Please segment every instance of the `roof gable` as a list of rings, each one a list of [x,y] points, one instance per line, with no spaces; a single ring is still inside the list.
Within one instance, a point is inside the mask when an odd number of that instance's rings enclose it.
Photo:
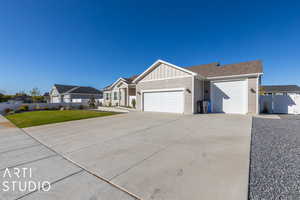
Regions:
[[[162,60],[157,60],[157,61],[153,63],[150,67],[137,77],[133,80],[133,83],[137,83],[139,81],[144,79],[149,74],[156,71],[155,70],[155,69],[161,67],[164,69],[162,70],[167,70],[171,68],[175,70],[174,71],[175,76],[177,76],[175,71],[179,71],[178,74],[179,77],[183,73],[191,75],[197,75],[197,74],[187,69],[180,67],[177,66]]]

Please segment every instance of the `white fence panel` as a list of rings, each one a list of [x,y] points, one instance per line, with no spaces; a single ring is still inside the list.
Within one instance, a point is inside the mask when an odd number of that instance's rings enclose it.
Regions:
[[[260,96],[260,112],[263,113],[272,113],[272,96]]]
[[[280,114],[300,114],[300,94],[291,94],[287,95],[281,95],[265,96],[261,96],[260,99],[260,111],[263,112]]]
[[[32,109],[38,108],[42,109],[47,107],[48,108],[58,108],[60,106],[66,107],[68,106],[75,107],[79,107],[81,105],[87,105],[87,103],[52,103],[17,103],[11,103],[3,102],[5,103],[0,103],[0,113],[3,113],[6,108],[8,108],[14,110],[18,109],[21,105],[28,105],[29,109],[30,110],[34,110]]]

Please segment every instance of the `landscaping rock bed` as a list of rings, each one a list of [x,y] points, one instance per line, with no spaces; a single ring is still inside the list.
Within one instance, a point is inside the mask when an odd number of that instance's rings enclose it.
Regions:
[[[300,124],[297,118],[294,120],[289,117],[289,119],[267,119],[255,118],[253,119],[252,140],[250,172],[249,189],[249,199],[254,200],[268,199],[281,200],[293,200],[300,199]]]

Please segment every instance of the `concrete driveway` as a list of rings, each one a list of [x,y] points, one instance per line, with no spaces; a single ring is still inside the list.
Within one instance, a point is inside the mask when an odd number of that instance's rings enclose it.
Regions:
[[[131,200],[135,199],[134,197],[114,186],[104,181],[64,158],[55,152],[41,144],[26,134],[20,129],[17,128],[0,115],[0,199],[3,200],[25,199],[32,200],[58,200],[66,199],[79,200],[86,199],[95,200],[99,199],[112,200],[120,199],[125,200]],[[29,181],[35,184],[47,181],[52,185],[49,192],[37,191],[41,187],[34,188],[35,186],[31,187],[33,191],[29,191],[28,188]],[[18,178],[14,173],[15,169],[20,170],[25,168],[28,170],[24,173],[20,173]],[[8,168],[10,176],[6,171]],[[29,169],[32,171],[30,176]]]
[[[135,112],[135,113],[124,114],[103,118],[97,118],[28,128],[24,130],[60,154],[74,162],[84,169],[104,179],[110,183],[115,184],[129,192],[134,194],[142,199],[197,200],[201,199],[208,200],[228,199],[235,200],[247,199],[249,158],[250,150],[251,116],[233,115],[179,115]]]

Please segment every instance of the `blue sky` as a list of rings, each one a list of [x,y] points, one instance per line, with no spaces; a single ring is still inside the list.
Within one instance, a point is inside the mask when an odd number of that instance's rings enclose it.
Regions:
[[[34,87],[38,87],[42,91],[48,91],[54,83],[84,85],[101,88],[111,83],[121,76],[126,77],[142,72],[159,58],[180,66],[185,66],[210,63],[217,61],[226,64],[261,59],[264,63],[264,71],[263,84],[300,84],[300,4],[295,1],[232,1],[228,0],[194,1],[140,1],[130,1],[54,0],[1,0],[0,13],[0,67],[1,71],[0,88],[8,93],[13,93],[23,90],[27,91]]]

